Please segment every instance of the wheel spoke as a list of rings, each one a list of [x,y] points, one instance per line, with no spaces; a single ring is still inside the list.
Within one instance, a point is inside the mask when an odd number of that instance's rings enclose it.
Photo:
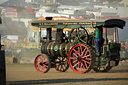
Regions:
[[[78,52],[80,55],[80,47],[78,47]]]
[[[73,67],[76,67],[79,63],[80,62],[76,63]]]
[[[86,49],[87,48],[85,48],[81,55],[82,56],[83,56]]]
[[[82,71],[82,62],[80,66],[80,71]]]
[[[83,51],[82,50],[82,46],[80,46],[81,54]]]
[[[43,66],[44,67],[44,71],[47,70],[47,67]]]
[[[44,71],[43,65],[41,68],[42,71]]]
[[[62,65],[64,71],[65,68],[64,65]]]
[[[81,64],[84,70],[85,69],[86,69],[87,68],[87,64],[86,63],[84,67],[83,63],[81,63]],[[86,68],[85,67],[86,65]]]
[[[74,53],[73,54],[75,57],[79,57]]]
[[[56,60],[61,61],[60,57]]]
[[[42,61],[37,60],[37,63],[40,63]]]
[[[83,35],[86,35],[86,33],[84,33],[80,35],[80,39]]]
[[[42,65],[37,65],[38,68],[42,67],[40,66]]]
[[[45,59],[45,57],[43,57],[43,62]]]
[[[56,62],[56,66],[59,66],[61,64],[57,63]]]
[[[70,59],[78,59],[75,57],[70,57]]]
[[[80,63],[78,61],[78,71],[80,68]]]
[[[48,67],[48,66],[44,64],[43,63],[44,67]]]
[[[42,62],[46,62],[48,60],[46,59]]]
[[[72,62],[74,63],[78,61],[79,60],[75,60],[75,61]]]
[[[80,38],[79,40],[83,42],[83,43],[87,43],[85,41]]]
[[[91,58],[86,58],[86,60],[91,60]]]
[[[90,56],[91,55],[86,55],[81,58],[86,58]]]
[[[65,61],[67,59],[63,58],[62,57],[62,61]]]
[[[86,55],[88,51],[87,49],[84,55]]]
[[[48,62],[43,62],[46,64],[48,64]]]
[[[60,65],[59,64],[57,68],[58,68],[59,71],[60,69]]]
[[[77,38],[77,36],[73,34],[70,35],[75,36],[73,37]]]
[[[79,43],[78,42],[76,38],[73,42],[73,44]]]
[[[59,69],[59,65],[56,65],[56,69]]]
[[[90,62],[83,60],[84,62],[90,64]]]
[[[80,55],[74,48],[75,53],[77,53],[80,57]]]
[[[42,61],[42,55],[39,59]]]
[[[63,68],[62,65],[60,65],[60,69],[62,72]]]
[[[66,68],[65,64],[64,63],[63,66],[65,70]]]

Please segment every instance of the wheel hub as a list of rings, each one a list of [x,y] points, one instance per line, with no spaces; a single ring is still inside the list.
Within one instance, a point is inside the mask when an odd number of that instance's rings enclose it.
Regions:
[[[76,59],[79,61],[82,61],[82,58],[80,56]]]
[[[40,63],[41,67],[43,64],[41,61]]]

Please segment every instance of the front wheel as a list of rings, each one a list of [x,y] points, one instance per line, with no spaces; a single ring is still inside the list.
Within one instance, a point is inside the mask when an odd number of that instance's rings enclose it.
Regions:
[[[45,73],[49,71],[51,67],[51,64],[48,56],[44,54],[42,54],[38,55],[35,59],[35,62],[34,62],[36,70],[42,73]]]
[[[84,73],[89,72],[92,68],[95,62],[95,56],[93,50],[92,51],[91,47],[87,46],[89,45],[78,44],[74,46],[73,46],[69,53],[69,64],[73,71],[77,72],[78,73]]]

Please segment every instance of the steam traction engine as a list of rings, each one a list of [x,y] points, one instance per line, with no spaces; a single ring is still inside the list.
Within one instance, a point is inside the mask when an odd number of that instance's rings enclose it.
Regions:
[[[32,22],[32,25],[40,28],[40,41],[42,44],[41,49],[41,53],[43,54],[39,54],[35,59],[35,68],[40,72],[44,73],[48,72],[51,67],[55,67],[56,70],[61,72],[65,72],[69,67],[69,65],[72,69],[74,71],[78,73],[84,73],[88,72],[92,69],[97,72],[106,72],[110,70],[113,66],[117,66],[119,62],[120,57],[119,53],[120,49],[120,44],[116,39],[118,40],[117,35],[117,27],[120,28],[124,28],[122,27],[126,24],[125,23],[123,20],[115,19],[106,20],[105,22],[103,21],[97,21],[83,20],[77,21],[79,20],[62,20],[64,21],[58,20],[55,21],[50,19],[52,19],[52,17],[47,17],[45,21],[43,21],[41,20]],[[104,28],[106,29],[105,36],[105,41],[101,51],[102,53],[102,55],[100,56],[96,56],[95,46],[94,41],[94,29],[92,29],[98,26],[106,27]],[[107,33],[107,28],[112,28],[115,27],[115,36],[116,38],[114,42],[108,42]],[[42,28],[46,28],[47,33],[46,37],[41,37],[41,30]],[[56,28],[55,34],[56,36],[54,40],[52,38],[52,29],[55,28]],[[65,35],[64,30],[71,30],[68,36]],[[91,29],[86,29],[89,28]]]

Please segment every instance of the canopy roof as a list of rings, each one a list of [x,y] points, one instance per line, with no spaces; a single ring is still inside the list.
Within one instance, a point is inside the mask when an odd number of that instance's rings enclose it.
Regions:
[[[102,19],[98,20],[40,20],[34,21],[32,22],[32,26],[43,28],[51,28],[52,27],[61,29],[66,28],[70,28],[71,29],[83,27],[85,28],[89,28],[93,26],[94,27],[102,26],[103,27],[110,28],[117,27],[123,29],[123,28],[125,25],[125,21],[118,19],[113,19],[105,20]]]
[[[72,29],[82,27],[86,28],[90,28],[93,23],[93,27],[94,26],[104,25],[104,20],[36,20],[38,21],[33,21],[32,24],[32,26],[34,26],[42,28],[50,28],[51,27],[63,29],[64,28],[68,28]]]

